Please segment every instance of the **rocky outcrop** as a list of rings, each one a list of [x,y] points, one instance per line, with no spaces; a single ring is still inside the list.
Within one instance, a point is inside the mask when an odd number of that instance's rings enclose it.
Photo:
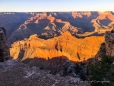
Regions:
[[[40,70],[40,68],[38,67],[30,67],[27,65],[17,61],[13,60],[9,60],[3,63],[0,63],[0,86],[11,86],[9,85],[14,86],[86,86],[88,85],[84,82],[81,82],[79,78],[74,78],[69,76],[65,77],[61,77],[59,74],[55,75],[53,75],[44,70]]]
[[[99,50],[95,56],[95,60],[96,60],[100,61],[102,56],[106,55],[106,52],[105,43],[102,43],[99,49]]]
[[[65,75],[79,78],[83,80],[86,80],[86,77],[84,72],[84,68],[79,64],[75,64],[72,62],[68,60],[67,60],[63,63],[62,67],[63,65],[63,75]]]
[[[10,59],[10,53],[7,39],[6,38],[6,32],[5,28],[1,27],[0,28],[0,62],[6,61],[6,60]]]
[[[110,32],[106,32],[105,37],[105,43],[106,51],[106,55],[110,56],[114,56],[114,31],[113,30]]]
[[[62,70],[64,70],[63,73],[65,75],[67,75],[75,77],[79,77],[75,72],[75,67],[76,67],[74,63],[73,63],[68,60],[67,60],[62,64],[64,65],[62,65],[64,69]]]
[[[62,56],[62,55],[67,57],[69,60],[76,61],[83,61],[94,57],[98,51],[101,43],[104,42],[104,37],[102,36],[94,36],[83,38],[77,38],[73,36],[68,32],[66,32],[61,35],[62,36],[52,38],[52,39],[45,40],[40,38],[35,34],[36,35],[32,35],[28,38],[30,39],[26,39],[19,41],[17,41],[13,43],[11,48],[10,49],[10,55],[14,58],[12,59],[16,59],[21,58],[21,60],[24,60],[28,58],[32,58],[36,57],[38,58],[42,58],[47,59],[45,60],[52,59],[54,57]]]
[[[105,33],[105,42],[101,44],[101,46],[97,54],[96,53],[96,57],[99,61],[103,55],[112,56],[114,56],[114,30],[110,31],[109,33],[109,31]]]

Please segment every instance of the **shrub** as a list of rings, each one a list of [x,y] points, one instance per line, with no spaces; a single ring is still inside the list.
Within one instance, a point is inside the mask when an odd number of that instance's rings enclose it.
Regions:
[[[94,81],[98,81],[96,82],[92,82],[91,85],[92,86],[114,86],[114,66],[113,61],[114,63],[114,57],[110,57],[105,55],[106,56],[103,56],[100,62],[97,62],[93,64],[89,64],[87,67],[87,73],[89,77],[90,82],[91,80]],[[101,81],[109,81],[109,83],[105,82],[102,83]],[[101,82],[98,82],[99,80]]]
[[[42,66],[41,65],[40,70],[43,70],[45,68]]]

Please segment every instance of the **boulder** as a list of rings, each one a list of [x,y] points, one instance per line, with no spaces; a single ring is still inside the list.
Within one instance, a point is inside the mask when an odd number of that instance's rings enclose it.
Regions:
[[[75,66],[76,68],[75,64],[68,60],[67,60],[63,63],[62,67],[63,65],[63,75],[69,75],[74,77],[78,76],[75,74]]]
[[[67,76],[70,76],[82,79],[82,80],[86,80],[85,73],[84,74],[84,69],[81,65],[77,64],[76,65],[72,62],[68,60],[67,60],[63,63],[62,67],[63,65],[63,75],[65,76],[69,75]]]

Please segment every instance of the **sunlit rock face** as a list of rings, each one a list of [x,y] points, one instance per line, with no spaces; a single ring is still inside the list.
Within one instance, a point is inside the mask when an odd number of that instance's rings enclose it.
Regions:
[[[10,59],[10,53],[7,39],[6,38],[6,31],[4,27],[0,27],[0,62],[3,62],[9,59]]]
[[[10,48],[10,55],[14,58],[12,59],[17,59],[21,61],[26,59],[29,58],[34,58],[34,57],[38,58],[42,58],[47,59],[45,60],[52,59],[54,57],[62,56],[66,56],[69,60],[76,61],[83,61],[94,57],[98,51],[100,47],[100,45],[103,41],[104,43],[104,37],[102,36],[94,36],[83,38],[77,38],[73,36],[68,32],[66,32],[61,35],[62,36],[52,38],[52,39],[45,40],[38,37],[37,37],[36,33],[35,35],[31,35],[28,39],[20,40],[22,41],[17,41],[12,44],[12,48]]]

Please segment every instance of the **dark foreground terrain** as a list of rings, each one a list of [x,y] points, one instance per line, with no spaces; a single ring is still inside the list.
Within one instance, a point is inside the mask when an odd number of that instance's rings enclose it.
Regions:
[[[0,86],[88,86],[84,84],[84,81],[83,83],[79,83],[80,81],[80,79],[79,78],[75,78],[67,76],[68,77],[62,77],[59,75],[52,75],[48,73],[48,71],[41,70],[37,67],[32,67],[30,68],[29,66],[22,63],[20,63],[15,60],[9,60],[5,62],[1,62],[0,65]]]

